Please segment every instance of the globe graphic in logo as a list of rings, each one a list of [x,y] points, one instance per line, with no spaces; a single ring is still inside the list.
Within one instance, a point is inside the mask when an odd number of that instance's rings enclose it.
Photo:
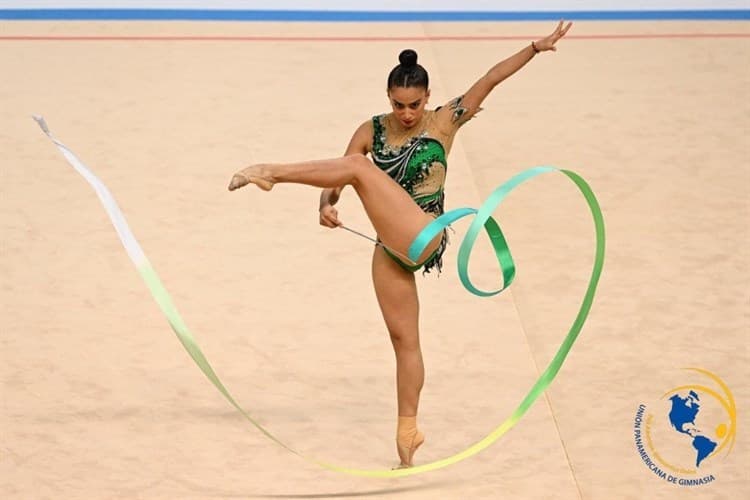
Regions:
[[[640,405],[636,414],[635,429],[636,447],[644,462],[654,474],[664,480],[684,486],[706,484],[715,480],[712,461],[715,457],[729,454],[734,446],[736,437],[737,417],[735,401],[731,391],[724,381],[710,371],[700,368],[686,368],[687,376],[680,376],[689,382],[676,386],[662,394],[661,398],[646,405]]]
[[[726,436],[727,424],[723,422],[715,426],[715,433],[706,433],[698,428],[695,423],[701,407],[699,394],[691,389],[686,397],[681,397],[678,392],[672,395],[669,399],[671,403],[671,409],[668,416],[670,423],[677,432],[688,435],[692,440],[692,446],[696,451],[696,459],[695,466],[700,467],[701,463],[717,449],[717,442],[711,439],[719,439]]]

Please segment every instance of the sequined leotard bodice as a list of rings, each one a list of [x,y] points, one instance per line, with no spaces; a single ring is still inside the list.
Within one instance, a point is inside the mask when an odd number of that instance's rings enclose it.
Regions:
[[[373,162],[404,188],[425,212],[439,216],[444,212],[444,186],[446,174],[446,151],[442,144],[430,135],[427,129],[408,139],[402,146],[392,147],[387,141],[386,128],[384,124],[384,114],[373,118],[374,134],[372,156]]]
[[[387,115],[379,115],[372,118],[374,134],[371,154],[374,163],[404,188],[424,211],[436,217],[444,213],[444,188],[447,164],[446,158],[447,154],[446,147],[436,137],[442,136],[450,141],[451,137],[436,130],[431,130],[429,124],[433,122],[434,111],[426,111],[426,126],[399,146],[394,146],[388,143]],[[425,274],[435,267],[440,271],[442,265],[442,255],[448,240],[444,235],[436,254],[423,265]]]

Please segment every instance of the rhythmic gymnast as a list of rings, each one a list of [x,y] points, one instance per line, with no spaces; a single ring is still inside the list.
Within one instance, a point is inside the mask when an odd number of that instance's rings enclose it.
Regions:
[[[448,155],[457,130],[480,111],[482,102],[496,86],[519,70],[540,52],[557,50],[555,45],[568,31],[573,23],[565,24],[561,21],[549,36],[533,42],[515,54],[497,64],[471,86],[466,93],[433,110],[426,109],[430,95],[428,73],[417,61],[417,53],[407,49],[399,54],[399,64],[390,72],[387,82],[387,94],[392,110],[364,122],[354,133],[343,157],[332,159],[285,164],[256,164],[238,171],[228,184],[230,192],[251,183],[269,192],[276,183],[299,183],[324,188],[320,197],[319,218],[321,225],[331,228],[342,227],[335,207],[344,186],[350,185],[354,188],[378,236],[372,262],[372,276],[376,295],[396,355],[398,412],[396,443],[401,467],[412,467],[414,453],[424,441],[424,435],[417,427],[418,403],[424,380],[424,365],[420,346],[418,325],[419,305],[414,273],[421,268],[424,274],[434,269],[440,272],[447,239],[445,232],[432,240],[415,263],[406,257],[409,245],[425,226],[444,212],[444,187]]]

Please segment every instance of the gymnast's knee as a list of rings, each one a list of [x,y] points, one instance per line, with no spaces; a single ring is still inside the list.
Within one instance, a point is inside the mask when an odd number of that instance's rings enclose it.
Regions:
[[[420,349],[420,345],[418,335],[411,332],[408,333],[398,329],[389,328],[389,335],[394,348],[400,351],[417,351]]]
[[[368,170],[373,168],[374,165],[371,160],[361,153],[355,153],[344,157],[352,169],[353,173],[352,184],[355,185]]]

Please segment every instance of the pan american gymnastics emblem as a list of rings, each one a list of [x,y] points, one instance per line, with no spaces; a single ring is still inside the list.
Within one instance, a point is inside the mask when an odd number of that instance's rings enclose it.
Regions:
[[[729,455],[734,445],[737,421],[735,401],[730,389],[722,379],[707,370],[699,368],[686,368],[689,381],[668,390],[656,401],[638,406],[634,420],[634,437],[636,450],[646,467],[660,479],[676,485],[688,487],[705,485],[716,481],[715,467],[716,457]]]

